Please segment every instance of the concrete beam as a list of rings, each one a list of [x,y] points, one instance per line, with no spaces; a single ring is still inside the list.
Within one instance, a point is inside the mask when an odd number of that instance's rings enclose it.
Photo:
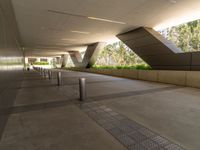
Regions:
[[[90,68],[96,61],[98,55],[100,51],[103,47],[106,44],[102,42],[97,42],[99,43],[96,43],[89,45],[88,46],[83,59],[81,57],[80,53],[77,51],[70,51],[69,53],[72,60],[76,68],[77,67]]]
[[[140,28],[130,31],[116,36],[122,41],[140,57],[154,69],[161,70],[200,70],[200,52],[196,52],[194,57],[194,53],[185,53],[180,49],[175,46],[172,42],[164,38],[161,34],[150,28],[148,28],[140,27]]]

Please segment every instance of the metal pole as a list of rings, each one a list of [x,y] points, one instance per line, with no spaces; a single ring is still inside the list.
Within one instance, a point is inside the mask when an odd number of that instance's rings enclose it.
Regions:
[[[57,85],[60,86],[62,84],[61,73],[62,72],[58,72],[57,75]]]
[[[43,68],[41,68],[41,76],[43,76]]]
[[[48,78],[48,71],[49,70],[45,69],[45,78]]]
[[[82,101],[86,100],[86,84],[85,80],[86,82],[85,78],[80,78],[79,81],[79,85],[80,97],[80,101]]]
[[[43,76],[43,68],[41,68],[41,76]]]
[[[52,77],[52,73],[50,69],[48,72],[49,81]]]
[[[46,69],[44,69],[43,72],[43,77],[46,77]]]
[[[42,68],[39,68],[40,74],[41,76],[42,74]]]

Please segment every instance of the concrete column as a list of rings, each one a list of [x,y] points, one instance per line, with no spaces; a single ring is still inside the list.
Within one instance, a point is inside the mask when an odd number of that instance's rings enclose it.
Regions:
[[[73,62],[75,67],[81,67],[81,64],[82,60],[81,55],[79,51],[70,51],[69,54],[71,58],[72,62]]]
[[[49,64],[50,66],[51,64],[51,62],[52,58],[47,58],[47,60]]]
[[[61,55],[61,64],[62,62],[61,67],[62,68],[66,67],[68,60],[68,54],[65,54]]]
[[[61,66],[61,57],[56,57],[55,61],[56,59],[56,68],[60,68]]]
[[[56,57],[56,64],[61,64],[61,57]]]
[[[29,58],[25,57],[25,64],[28,64],[28,59]]]
[[[56,58],[54,56],[53,61],[53,67],[56,67]]]
[[[37,57],[36,60],[36,62],[40,62],[40,58]]]
[[[88,46],[85,53],[83,60],[81,58],[81,54],[77,51],[73,51],[69,52],[71,58],[75,66],[76,67],[80,67],[89,68],[93,65],[94,65],[95,62],[100,51],[101,49],[102,51],[102,49],[105,44],[106,43],[101,42],[97,42],[99,43],[96,43],[89,45]]]
[[[95,43],[88,46],[84,57],[83,60],[83,62],[82,62],[84,65],[85,66],[88,68],[89,68],[95,64],[97,57],[99,53],[103,48],[105,45],[105,43],[101,42],[97,43]]]
[[[161,34],[150,28],[147,28],[141,27],[134,30],[118,35],[116,36],[122,41],[130,48],[140,57],[154,69],[165,70],[191,70],[191,64],[193,64],[192,57],[192,53],[183,53],[183,51],[175,46],[172,42],[163,37]],[[200,60],[199,63],[200,65]]]

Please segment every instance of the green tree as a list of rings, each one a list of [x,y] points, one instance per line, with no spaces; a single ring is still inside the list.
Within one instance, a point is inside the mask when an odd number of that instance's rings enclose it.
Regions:
[[[172,41],[176,44],[176,46],[182,49],[184,53],[185,52],[196,51],[200,51],[200,20],[197,20],[190,22],[169,28],[168,28],[164,30],[160,31],[166,38]]]
[[[129,48],[122,42],[121,41],[119,42],[115,42],[117,43],[110,44],[104,47],[104,48],[101,52],[98,57],[95,65],[100,66],[133,66],[139,64],[145,64],[145,62],[141,59]]]

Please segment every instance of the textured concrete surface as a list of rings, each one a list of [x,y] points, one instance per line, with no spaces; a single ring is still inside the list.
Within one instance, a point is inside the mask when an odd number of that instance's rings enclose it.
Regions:
[[[55,149],[61,150],[66,149],[74,150],[103,149],[108,150],[112,149],[121,150],[126,149],[123,144],[93,120],[83,111],[79,105],[78,79],[85,76],[87,83],[87,93],[88,99],[84,103],[96,102],[107,107],[131,120],[136,122],[147,128],[153,132],[189,150],[198,150],[200,146],[199,142],[200,134],[200,121],[199,117],[200,113],[200,90],[198,89],[151,82],[125,79],[101,75],[86,73],[65,71],[61,71],[63,78],[63,85],[59,87],[56,84],[56,73],[52,74],[54,79],[50,80],[40,77],[38,72],[27,72],[24,77],[21,87],[18,91],[18,94],[13,107],[9,112],[10,116],[0,142],[0,150],[7,150],[28,149],[32,150]]]

